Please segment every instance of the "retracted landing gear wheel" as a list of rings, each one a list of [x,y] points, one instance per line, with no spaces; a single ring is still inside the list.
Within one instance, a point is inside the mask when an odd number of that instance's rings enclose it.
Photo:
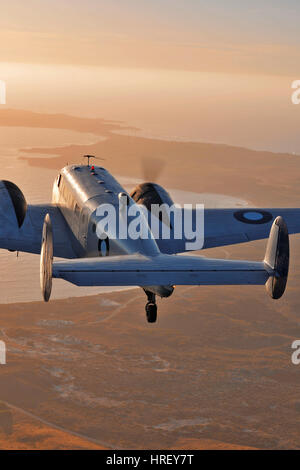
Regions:
[[[145,309],[146,311],[147,321],[150,323],[155,323],[157,319],[157,306],[156,304],[152,302],[148,302],[146,305]]]

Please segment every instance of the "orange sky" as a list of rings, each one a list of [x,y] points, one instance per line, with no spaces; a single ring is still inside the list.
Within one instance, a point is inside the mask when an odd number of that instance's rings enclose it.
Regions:
[[[293,76],[300,71],[300,50],[295,15],[299,14],[299,4],[294,0],[289,0],[283,4],[276,0],[261,2],[257,0],[239,2],[235,0],[212,0],[208,4],[202,0],[188,0],[184,2],[177,0],[121,0],[85,0],[26,0],[0,0],[1,11],[0,26],[0,62],[14,62],[85,65],[117,67],[162,68],[211,72],[270,74]]]
[[[140,0],[0,0],[0,79],[5,80],[7,87],[7,107],[53,113],[62,112],[79,116],[91,116],[122,120],[153,135],[232,144],[256,148],[300,153],[300,107],[291,104],[291,82],[300,78],[300,39],[298,21],[300,14],[300,0],[242,0]]]

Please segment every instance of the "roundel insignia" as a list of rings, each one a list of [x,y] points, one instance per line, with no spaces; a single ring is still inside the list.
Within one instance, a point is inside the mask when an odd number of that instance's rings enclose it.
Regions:
[[[270,222],[273,218],[272,214],[267,211],[261,210],[251,209],[247,209],[245,210],[241,210],[234,212],[234,216],[238,221],[249,224],[262,224]]]

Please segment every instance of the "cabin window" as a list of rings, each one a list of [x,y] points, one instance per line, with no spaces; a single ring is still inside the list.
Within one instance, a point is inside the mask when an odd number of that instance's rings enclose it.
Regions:
[[[61,182],[61,174],[59,174],[57,182],[57,186],[59,187]]]

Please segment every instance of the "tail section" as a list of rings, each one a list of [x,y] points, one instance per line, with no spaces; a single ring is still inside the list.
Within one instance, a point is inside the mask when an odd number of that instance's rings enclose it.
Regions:
[[[49,301],[52,285],[52,278],[60,278],[79,286],[140,286],[144,288],[148,286],[199,285],[265,285],[268,293],[274,299],[279,299],[284,293],[287,281],[289,265],[289,237],[287,227],[281,215],[276,218],[271,228],[264,261],[260,262],[216,259],[212,259],[196,256],[160,254],[152,257],[140,254],[66,260],[53,262],[53,242],[51,221],[48,213],[44,222],[40,265],[41,285],[44,300]]]

